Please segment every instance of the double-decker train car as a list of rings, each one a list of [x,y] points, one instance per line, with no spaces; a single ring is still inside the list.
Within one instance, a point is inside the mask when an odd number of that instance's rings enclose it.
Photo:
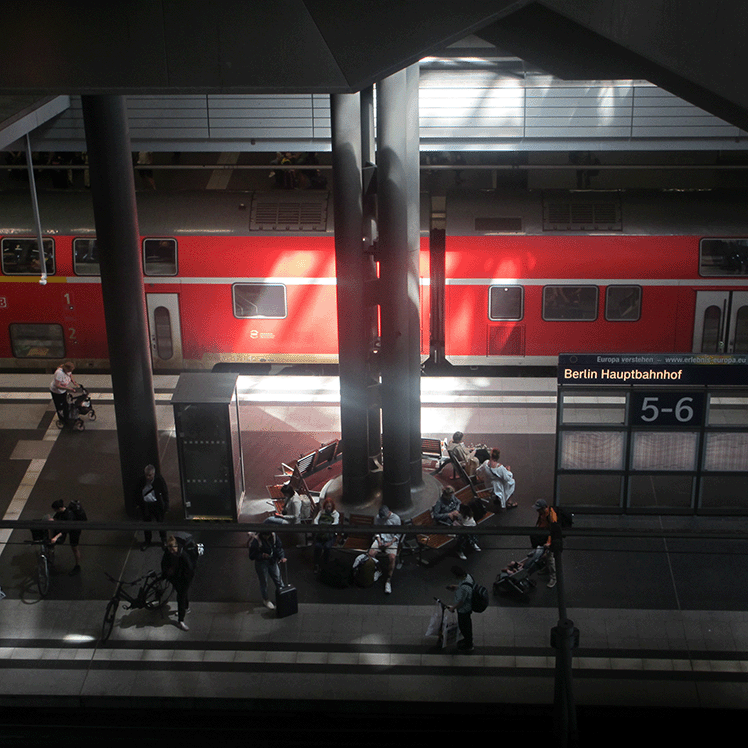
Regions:
[[[446,195],[446,230],[428,233],[430,196],[422,197],[421,278],[421,355],[439,364],[518,367],[555,365],[559,352],[748,352],[748,208],[744,192],[592,192],[472,191],[455,189]],[[154,369],[205,369],[234,364],[319,365],[337,362],[336,288],[332,204],[328,191],[278,191],[266,192],[143,192],[137,194],[143,268]],[[79,368],[107,369],[108,356],[96,241],[90,193],[60,190],[39,195],[47,284],[39,283],[42,268],[28,193],[3,193],[0,197],[0,368],[39,369],[73,358]]]
[[[331,198],[328,191],[138,193],[138,211],[146,301],[154,369],[210,369],[219,364],[255,363],[309,365],[337,363],[337,333],[335,255]],[[104,369],[109,365],[91,198],[88,193],[60,191],[40,194],[40,210],[47,275],[46,286],[39,283],[41,266],[29,195],[4,193],[0,201],[2,261],[0,292],[0,367],[35,368],[67,358],[76,360],[78,367]],[[423,251],[424,271],[428,275],[427,241]],[[428,339],[424,338],[424,356],[428,355]]]
[[[453,192],[448,196],[443,291],[445,357],[454,365],[555,365],[560,352],[671,352],[748,353],[748,195],[744,193],[705,192],[506,192]]]

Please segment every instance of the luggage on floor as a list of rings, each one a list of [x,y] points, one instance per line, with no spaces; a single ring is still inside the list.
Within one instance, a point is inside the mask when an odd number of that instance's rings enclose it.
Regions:
[[[292,585],[288,584],[287,579],[284,579],[282,588],[276,588],[276,613],[278,618],[286,617],[298,613],[298,608],[297,589]],[[280,564],[283,568],[282,576],[286,576],[285,569],[287,563]]]

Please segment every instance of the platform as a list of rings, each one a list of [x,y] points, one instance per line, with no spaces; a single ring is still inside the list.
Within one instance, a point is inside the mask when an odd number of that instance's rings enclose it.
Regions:
[[[194,533],[207,547],[191,589],[187,633],[158,612],[120,610],[109,642],[98,641],[105,604],[114,591],[103,572],[132,579],[160,563],[159,549],[139,550],[143,535],[127,530],[85,530],[81,543],[83,574],[68,577],[73,554],[60,547],[49,596],[41,600],[34,584],[35,555],[23,541],[29,531],[0,531],[0,584],[7,597],[0,601],[0,704],[13,707],[166,708],[263,710],[262,703],[317,710],[348,704],[412,705],[413,712],[442,704],[497,709],[512,705],[549,715],[554,693],[554,655],[549,635],[558,618],[556,592],[539,583],[529,604],[498,596],[485,613],[473,615],[476,649],[470,656],[434,650],[434,640],[424,635],[436,596],[448,600],[454,554],[447,553],[425,566],[407,555],[392,580],[393,594],[385,596],[382,587],[334,589],[323,586],[312,572],[312,547],[287,547],[289,575],[299,592],[299,615],[280,620],[261,605],[255,572],[246,554],[246,535],[232,527],[198,526]],[[748,666],[748,571],[743,540],[710,539],[709,532],[736,530],[731,518],[598,517],[577,515],[574,529],[599,530],[599,536],[569,536],[564,553],[565,585],[569,616],[580,631],[580,648],[574,653],[575,697],[580,707],[744,709]],[[81,433],[57,430],[46,393],[49,375],[0,375],[0,513],[4,519],[38,519],[56,498],[80,498],[92,522],[125,523],[110,378],[81,372],[78,378],[91,392],[98,418]],[[534,501],[552,494],[556,394],[554,380],[423,378],[422,435],[443,438],[459,428],[470,442],[498,446],[516,476],[518,508],[497,516],[480,528],[482,549],[462,564],[489,589],[499,569],[528,552],[526,529],[535,523]],[[265,488],[281,463],[340,435],[336,379],[310,377],[242,378],[239,386],[247,487],[241,522],[260,522],[268,510]],[[155,376],[162,470],[177,505],[178,471],[170,398],[177,377]],[[646,532],[664,528],[705,531],[700,540],[647,537]],[[605,531],[640,528],[643,537],[611,538]]]

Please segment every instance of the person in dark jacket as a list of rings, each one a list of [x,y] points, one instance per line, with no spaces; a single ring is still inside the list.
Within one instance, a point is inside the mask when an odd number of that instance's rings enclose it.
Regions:
[[[87,516],[79,501],[75,500],[71,501],[66,508],[63,499],[57,499],[51,506],[56,511],[52,519],[55,521],[87,521]],[[69,573],[70,576],[75,576],[81,572],[81,555],[79,547],[79,542],[81,534],[81,530],[72,530],[55,533],[50,540],[50,544],[64,543],[66,536],[70,534],[70,546],[76,563]]]
[[[165,543],[164,552],[161,563],[161,570],[165,579],[171,583],[176,593],[178,610],[178,618],[177,625],[180,629],[185,631],[189,630],[183,619],[189,611],[188,591],[195,572],[195,562],[185,550],[179,544],[175,536],[169,536]]]
[[[140,509],[144,522],[154,521],[162,523],[169,507],[168,488],[166,483],[162,476],[156,473],[154,465],[147,465],[144,470],[144,476],[140,478],[136,488],[135,505]],[[144,542],[141,547],[144,552],[151,544],[152,533],[146,529],[144,533]],[[167,538],[165,530],[159,530],[162,547],[166,545]]]
[[[276,606],[268,599],[268,574],[278,590],[283,586],[281,581],[279,564],[286,562],[285,554],[279,537],[273,532],[260,532],[249,539],[249,558],[255,562],[255,567],[259,581],[263,603],[270,611]]]

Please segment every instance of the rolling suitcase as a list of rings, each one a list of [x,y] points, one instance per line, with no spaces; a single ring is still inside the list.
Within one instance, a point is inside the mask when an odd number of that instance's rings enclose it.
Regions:
[[[276,613],[278,618],[286,617],[298,613],[297,591],[295,586],[288,584],[287,579],[283,583],[283,587],[276,589]],[[287,564],[281,564],[285,573],[285,568]],[[286,576],[284,572],[283,575]]]

